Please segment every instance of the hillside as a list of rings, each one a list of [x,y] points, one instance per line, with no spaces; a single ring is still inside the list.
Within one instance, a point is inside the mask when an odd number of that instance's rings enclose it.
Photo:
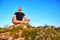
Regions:
[[[34,27],[28,24],[16,24],[18,25],[13,25],[7,28],[0,28],[0,40],[60,40],[60,30],[54,26],[43,26],[45,27],[42,26]]]

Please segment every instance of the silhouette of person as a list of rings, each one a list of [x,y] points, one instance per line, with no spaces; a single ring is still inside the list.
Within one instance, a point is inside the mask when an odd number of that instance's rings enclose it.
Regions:
[[[12,23],[15,24],[22,24],[20,23],[28,24],[30,20],[26,18],[25,14],[22,12],[21,13],[22,9],[22,8],[19,7],[18,10],[18,12],[15,12],[14,16],[12,18]]]

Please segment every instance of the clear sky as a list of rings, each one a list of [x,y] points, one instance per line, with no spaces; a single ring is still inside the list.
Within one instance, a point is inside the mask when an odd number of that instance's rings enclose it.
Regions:
[[[17,11],[18,7],[22,7],[22,12],[25,13],[26,17],[30,19],[30,24],[33,26],[38,26],[42,25],[42,26],[46,24],[50,25],[59,26],[60,26],[60,0],[0,0],[0,27],[2,27],[7,24],[9,25],[13,25],[11,20],[14,14],[14,13],[18,11],[18,9]]]

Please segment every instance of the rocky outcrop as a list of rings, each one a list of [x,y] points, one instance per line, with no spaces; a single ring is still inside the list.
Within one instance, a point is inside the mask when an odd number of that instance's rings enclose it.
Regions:
[[[28,24],[16,24],[18,25],[13,25],[7,28],[0,28],[0,40],[60,40],[60,32],[57,31],[55,27],[56,26],[49,26],[41,27],[43,26],[34,27]]]

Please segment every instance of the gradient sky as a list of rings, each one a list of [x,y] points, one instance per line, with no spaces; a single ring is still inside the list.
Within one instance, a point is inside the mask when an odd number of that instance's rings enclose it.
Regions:
[[[14,14],[14,13],[18,11],[18,9],[17,11],[18,7],[22,7],[22,12],[25,13],[26,17],[30,19],[30,24],[33,26],[38,26],[42,25],[42,26],[46,24],[49,25],[60,26],[60,0],[0,0],[0,27],[3,27],[5,25],[13,25],[11,20]]]

